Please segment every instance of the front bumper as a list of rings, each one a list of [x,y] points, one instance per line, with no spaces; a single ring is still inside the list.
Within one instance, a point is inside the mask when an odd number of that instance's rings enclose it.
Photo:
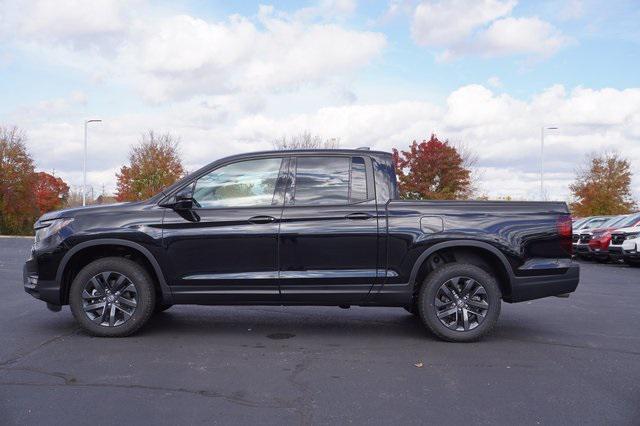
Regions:
[[[579,243],[581,244],[577,244],[574,248],[574,253],[582,257],[591,257],[593,253],[592,252],[591,248],[588,243]]]
[[[557,273],[552,274],[525,276],[516,276],[512,278],[511,295],[504,301],[511,302],[519,302],[553,296],[563,295],[575,291],[579,283],[580,269],[578,264],[567,260],[560,260],[558,266]]]
[[[40,278],[37,261],[33,256],[25,262],[23,269],[23,283],[25,292],[26,292],[36,298],[53,305],[61,305],[60,294],[61,294],[59,284],[54,280],[44,280]]]
[[[608,249],[609,257],[611,259],[615,261],[617,261],[622,260],[624,255],[623,250],[621,245],[616,246],[610,245]]]
[[[623,243],[622,248],[623,256],[625,260],[629,260],[638,261],[640,260],[640,254],[639,250],[640,248],[638,245],[637,240],[628,240]]]

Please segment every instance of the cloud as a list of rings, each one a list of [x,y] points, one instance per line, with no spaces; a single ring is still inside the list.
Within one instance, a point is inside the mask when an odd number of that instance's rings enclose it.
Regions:
[[[122,0],[93,0],[89,2],[81,0],[60,0],[56,1],[36,0],[21,2],[9,2],[3,3],[6,23],[11,23],[11,32],[27,38],[51,42],[81,42],[86,39],[120,33],[125,30],[127,22],[127,11],[133,5]]]
[[[348,30],[334,24],[308,24],[304,22],[282,20],[264,12],[258,25],[245,18],[235,16],[225,23],[211,23],[185,15],[168,18],[158,23],[143,23],[134,30],[133,41],[124,48],[119,58],[120,63],[130,64],[136,73],[137,85],[147,99],[154,101],[186,98],[194,94],[222,94],[231,92],[280,90],[304,84],[326,81],[364,66],[380,54],[386,43],[385,36],[376,33]]]
[[[393,148],[406,148],[412,140],[421,140],[433,132],[455,143],[462,142],[479,155],[480,189],[492,196],[510,196],[523,199],[537,197],[541,125],[553,125],[560,128],[547,134],[545,141],[546,186],[551,198],[566,199],[574,171],[590,152],[615,149],[630,158],[636,169],[640,163],[640,88],[620,90],[610,88],[596,89],[579,87],[569,90],[560,85],[552,86],[527,99],[519,99],[506,94],[499,94],[482,85],[468,85],[451,92],[443,103],[408,100],[384,103],[360,103],[338,106],[324,106],[302,113],[258,108],[251,110],[235,96],[210,96],[203,99],[177,102],[166,108],[147,112],[101,116],[105,122],[92,128],[89,137],[89,167],[96,175],[89,180],[96,188],[105,182],[108,190],[113,190],[116,169],[126,162],[129,146],[136,141],[144,130],[152,128],[160,132],[169,131],[181,137],[183,159],[190,170],[227,155],[271,148],[271,141],[279,137],[308,131],[326,138],[340,138],[342,148],[366,146],[387,151]],[[38,122],[25,122],[31,115],[21,111],[13,122],[28,130],[29,146],[40,169],[55,170],[72,184],[78,184],[82,146],[81,124],[57,116]],[[277,104],[288,98],[285,94],[274,94],[270,101]],[[639,196],[640,188],[636,183],[635,190]]]
[[[413,13],[412,32],[414,39],[419,45],[428,46],[444,47],[461,43],[479,27],[489,23],[494,20],[510,13],[515,5],[515,1],[485,0],[454,0],[440,2],[424,1],[417,5]]]
[[[550,24],[537,18],[514,18],[510,17],[494,21],[487,30],[479,34],[477,39],[473,44],[473,49],[482,52],[486,55],[532,54],[540,56],[549,56],[568,43],[569,39],[565,37],[555,28]]]
[[[541,57],[552,55],[571,40],[550,24],[536,17],[515,18],[510,16],[516,4],[515,0],[454,0],[452,1],[424,1],[418,4],[413,12],[411,30],[413,38],[417,45],[438,49],[438,59],[446,61],[465,55],[495,56],[514,55],[530,55]]]
[[[255,18],[233,15],[222,21],[213,22],[185,14],[169,15],[156,12],[149,6],[136,12],[135,8],[125,10],[121,2],[104,0],[89,2],[64,0],[63,4],[38,1],[23,7],[24,15],[7,20],[15,26],[3,36],[35,56],[87,72],[97,81],[111,80],[133,87],[147,100],[153,103],[188,99],[197,95],[222,95],[232,93],[266,93],[285,90],[295,90],[302,85],[322,84],[340,79],[365,66],[380,56],[387,43],[385,36],[381,33],[348,29],[338,24],[315,19],[321,14],[347,14],[355,8],[355,2],[343,0],[323,1],[311,12],[286,14],[275,11],[273,7],[261,6]]]

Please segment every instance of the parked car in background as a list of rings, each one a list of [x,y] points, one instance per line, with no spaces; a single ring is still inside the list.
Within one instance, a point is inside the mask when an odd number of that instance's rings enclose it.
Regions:
[[[640,226],[637,226],[632,229],[637,229],[637,233],[632,231],[628,233],[622,245],[623,256],[624,262],[628,264],[634,266],[640,266]]]
[[[590,244],[594,232],[597,232],[610,226],[613,226],[624,219],[624,216],[612,216],[596,227],[584,229],[578,232],[578,237],[574,252],[575,255],[583,259],[591,259],[593,256],[592,250]]]
[[[578,245],[580,241],[580,234],[586,232],[591,229],[597,228],[606,221],[610,219],[610,216],[593,216],[585,218],[578,224],[574,223],[573,226],[573,233],[572,240],[573,252],[575,255],[578,251]]]
[[[621,228],[633,227],[640,225],[640,213],[636,213],[634,214],[624,215],[616,217],[605,223],[600,228],[592,229],[588,245],[589,253],[591,257],[600,262],[605,262],[609,260],[609,254],[608,250],[611,239],[611,232]]]
[[[638,242],[633,240],[637,240],[638,236],[640,236],[640,226],[630,227],[617,229],[611,233],[611,242],[608,250],[610,259],[616,261],[620,261],[624,260],[624,244],[627,240],[631,241],[627,245],[630,256],[631,253],[632,244]],[[628,259],[634,262],[634,260],[631,255]]]

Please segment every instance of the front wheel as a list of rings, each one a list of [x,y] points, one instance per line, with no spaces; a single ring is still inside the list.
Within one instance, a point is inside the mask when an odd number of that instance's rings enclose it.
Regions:
[[[452,263],[437,269],[428,275],[420,289],[418,305],[420,316],[426,327],[439,337],[445,340],[455,342],[468,342],[478,340],[492,330],[496,323],[500,313],[501,305],[501,292],[495,278],[479,267],[471,264]]]
[[[88,332],[93,335],[103,337],[122,337],[134,333],[148,321],[152,314],[155,306],[155,291],[154,284],[144,268],[129,259],[117,257],[110,257],[93,261],[82,269],[76,276],[71,285],[69,297],[70,308],[78,323]]]

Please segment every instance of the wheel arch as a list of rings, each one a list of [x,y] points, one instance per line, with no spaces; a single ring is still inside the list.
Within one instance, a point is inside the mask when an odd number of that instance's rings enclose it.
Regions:
[[[164,303],[172,304],[172,294],[157,259],[149,250],[140,244],[132,241],[112,238],[87,241],[77,244],[66,253],[57,269],[56,280],[60,285],[60,299],[63,304],[67,304],[71,282],[79,270],[90,262],[99,258],[114,256],[118,257],[134,256],[134,260],[147,270],[156,284]]]
[[[410,277],[410,284],[412,292],[415,296],[424,278],[434,269],[432,265],[432,260],[439,256],[445,259],[449,259],[453,256],[454,261],[464,261],[480,267],[495,275],[505,301],[509,301],[511,295],[513,274],[512,268],[508,260],[505,255],[492,245],[480,241],[468,240],[457,240],[444,242],[436,244],[428,248],[419,256],[412,269]]]

